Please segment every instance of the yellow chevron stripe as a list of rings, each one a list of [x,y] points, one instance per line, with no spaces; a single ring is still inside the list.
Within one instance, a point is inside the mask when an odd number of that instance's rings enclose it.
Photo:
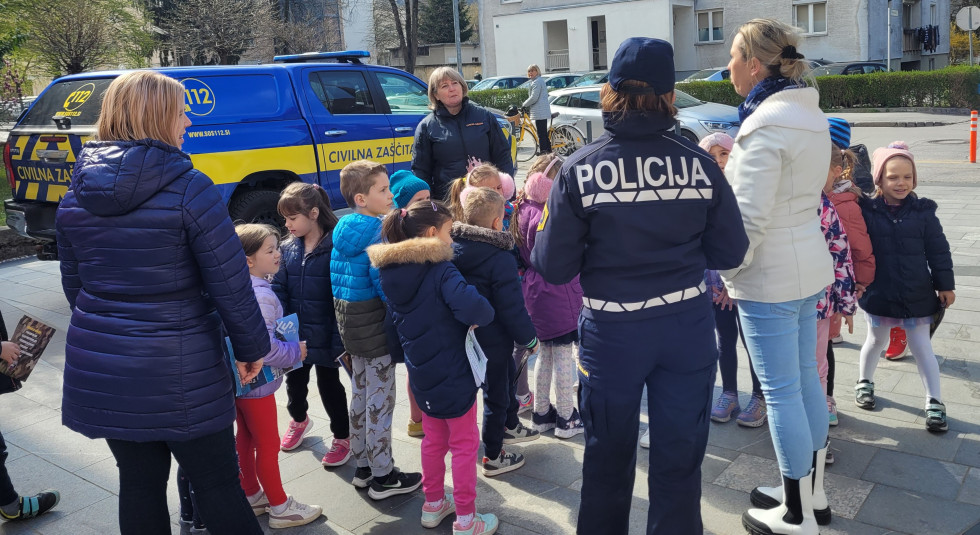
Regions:
[[[48,185],[46,189],[46,201],[51,202],[60,202],[61,200],[67,192],[68,186],[62,186]]]

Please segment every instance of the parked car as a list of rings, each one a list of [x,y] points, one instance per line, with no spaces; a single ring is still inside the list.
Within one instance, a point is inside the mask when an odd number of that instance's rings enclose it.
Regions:
[[[512,89],[517,87],[528,80],[528,76],[499,76],[497,77],[493,77],[485,78],[470,89],[470,90],[474,91],[494,89]]]
[[[838,75],[865,74],[883,72],[887,72],[887,67],[884,63],[874,62],[839,62],[826,65],[813,69],[812,74],[815,76]]]
[[[473,85],[474,86],[481,81],[479,80],[473,79],[470,79],[466,80],[466,82],[468,89],[472,89]]]
[[[592,71],[582,75],[568,84],[567,88],[582,87],[593,85],[600,85],[608,81],[608,71]]]
[[[545,74],[541,75],[544,80],[549,91],[557,89],[562,89],[569,86],[569,84],[580,77],[581,73],[554,73],[552,74]],[[517,87],[525,89],[530,86],[530,79]]]
[[[726,67],[717,67],[715,68],[703,69],[685,78],[682,82],[705,81],[717,81],[728,80],[730,75],[729,69]]]
[[[822,59],[812,59],[808,58],[806,59],[811,69],[815,69],[820,67],[834,63],[834,62],[828,60]]]
[[[733,137],[737,135],[740,124],[736,107],[716,103],[704,102],[680,90],[675,90],[676,98],[675,105],[678,109],[679,134],[696,143],[705,136],[715,132],[724,132]],[[591,124],[591,129],[593,140],[603,133],[603,124],[600,103],[600,87],[594,85],[554,91],[549,95],[552,111],[560,113],[554,120],[554,125],[572,124],[584,133],[588,132],[587,124]]]
[[[170,67],[154,69],[181,82],[185,89],[185,111],[193,123],[186,131],[182,150],[191,155],[193,164],[216,183],[234,220],[274,223],[281,221],[276,209],[279,193],[289,182],[300,181],[321,185],[336,210],[347,206],[339,188],[339,172],[348,162],[366,158],[385,164],[389,172],[410,168],[415,130],[419,122],[429,113],[426,83],[411,75],[395,68],[364,64],[368,52],[351,51],[302,54],[275,57],[276,63],[263,65]],[[52,81],[15,124],[4,147],[4,163],[13,198],[4,201],[7,225],[23,235],[44,241],[41,259],[56,259],[54,220],[58,203],[69,188],[74,163],[83,143],[93,138],[105,89],[123,70],[71,74]],[[512,155],[516,155],[516,146],[510,140],[510,123],[498,116],[498,125],[512,144]]]

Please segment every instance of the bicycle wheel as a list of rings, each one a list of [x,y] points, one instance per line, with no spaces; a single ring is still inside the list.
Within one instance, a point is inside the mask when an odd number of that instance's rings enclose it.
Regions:
[[[535,129],[525,121],[523,122],[517,137],[517,158],[518,162],[526,162],[532,159],[538,151],[538,144],[537,135]]]
[[[585,139],[584,135],[577,127],[570,125],[561,125],[552,129],[550,133],[550,137],[553,151],[561,157],[566,158],[585,145]]]

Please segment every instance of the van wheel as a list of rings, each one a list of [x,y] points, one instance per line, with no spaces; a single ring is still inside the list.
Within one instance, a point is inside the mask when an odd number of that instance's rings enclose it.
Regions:
[[[258,190],[248,190],[234,194],[229,205],[229,213],[233,222],[249,222],[270,224],[278,228],[284,228],[284,219],[278,214],[277,207],[279,196],[277,191],[260,189]]]

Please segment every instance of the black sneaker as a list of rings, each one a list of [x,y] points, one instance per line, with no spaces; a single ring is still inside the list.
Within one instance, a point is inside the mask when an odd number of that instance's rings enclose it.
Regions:
[[[502,442],[504,444],[511,444],[536,440],[540,437],[540,433],[532,429],[527,428],[519,421],[513,429],[505,429],[504,436]]]
[[[542,433],[555,428],[558,421],[558,415],[555,406],[550,404],[548,409],[544,414],[540,414],[535,411],[532,416],[532,425],[534,430],[540,433]]]
[[[567,420],[558,416],[558,424],[555,430],[555,435],[556,437],[565,439],[573,437],[584,432],[584,424],[577,410],[573,408],[573,412]]]
[[[417,489],[421,485],[422,479],[421,473],[402,473],[395,467],[381,484],[376,480],[371,481],[368,495],[375,500],[379,500],[397,495],[410,493]]]
[[[53,490],[45,490],[33,496],[21,496],[18,501],[19,508],[15,515],[11,516],[0,510],[0,518],[9,521],[25,520],[37,517],[42,514],[55,507],[60,502],[60,492]]]
[[[926,429],[931,432],[944,432],[948,430],[948,426],[946,414],[945,405],[934,398],[930,398],[930,401],[925,410],[926,414]]]
[[[364,489],[369,487],[372,480],[373,479],[370,467],[356,467],[352,481],[354,486],[360,489]]]
[[[492,477],[518,469],[525,464],[525,459],[523,455],[519,453],[508,453],[502,450],[496,459],[491,459],[484,456],[482,462],[482,472],[484,476]]]
[[[874,393],[874,383],[866,380],[862,380],[855,385],[855,396],[856,405],[861,408],[867,410],[873,410],[876,404],[876,399]]]

